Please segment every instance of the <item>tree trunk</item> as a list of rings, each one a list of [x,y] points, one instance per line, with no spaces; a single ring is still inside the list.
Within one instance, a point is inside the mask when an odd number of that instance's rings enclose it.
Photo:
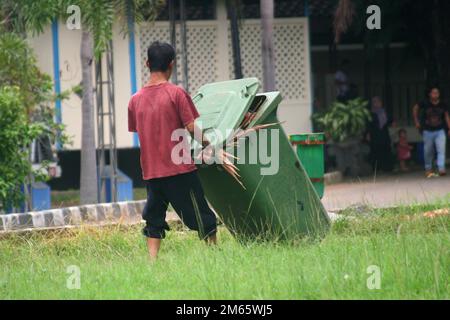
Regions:
[[[91,33],[86,30],[82,31],[81,49],[80,53],[81,57],[82,73],[82,87],[83,91],[82,104],[82,122],[81,161],[80,188],[80,200],[81,204],[86,204],[97,203],[98,187],[96,158],[95,135],[95,127],[93,95],[93,73],[92,69],[93,59],[93,42]]]
[[[275,90],[275,73],[274,56],[273,33],[274,7],[274,0],[261,0],[260,3],[261,18],[262,34],[262,54],[263,76],[263,83],[264,91],[266,92]]]

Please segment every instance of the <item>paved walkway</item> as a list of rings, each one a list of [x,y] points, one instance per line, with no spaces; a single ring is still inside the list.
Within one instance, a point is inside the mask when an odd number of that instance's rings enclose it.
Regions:
[[[326,186],[324,198],[322,200],[327,210],[332,211],[346,208],[352,205],[367,205],[377,207],[387,207],[405,204],[422,203],[426,203],[442,199],[447,199],[450,203],[450,176],[444,177],[438,177],[430,179],[425,179],[422,172],[412,172],[414,173],[386,175],[350,181],[334,185]]]
[[[414,173],[385,175],[357,180],[348,180],[342,183],[326,186],[324,198],[322,200],[327,212],[328,210],[332,219],[338,217],[332,212],[347,208],[353,205],[367,205],[373,207],[388,207],[400,205],[405,205],[417,203],[426,203],[444,199],[450,202],[450,176],[429,179],[425,179],[423,172],[412,172]],[[167,220],[178,220],[178,216],[173,212],[168,211],[167,216]]]

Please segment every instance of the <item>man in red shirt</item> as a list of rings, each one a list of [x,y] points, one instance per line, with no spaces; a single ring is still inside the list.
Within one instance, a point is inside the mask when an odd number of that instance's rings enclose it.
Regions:
[[[181,141],[173,141],[172,136],[175,130],[186,129],[192,136],[194,132],[194,122],[199,115],[189,95],[181,88],[168,82],[172,72],[175,56],[175,52],[171,44],[157,42],[151,44],[147,51],[148,57],[146,64],[151,73],[148,83],[131,98],[128,108],[128,123],[129,131],[138,133],[141,151],[141,168],[147,191],[147,202],[143,212],[143,219],[147,222],[142,232],[147,238],[149,253],[152,259],[156,258],[160,247],[161,241],[165,236],[165,230],[170,230],[166,220],[166,211],[170,203],[187,227],[193,230],[197,230],[200,238],[216,244],[216,217],[206,202],[201,184],[196,171],[196,167],[193,161],[174,161],[172,157],[173,149]]]

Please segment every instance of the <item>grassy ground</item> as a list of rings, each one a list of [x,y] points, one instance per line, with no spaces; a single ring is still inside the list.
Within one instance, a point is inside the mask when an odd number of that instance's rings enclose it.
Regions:
[[[79,196],[80,190],[66,190],[64,191],[51,191],[51,202],[52,208],[60,208],[73,206],[77,206],[80,204],[79,200]],[[145,200],[147,196],[146,197],[146,192],[145,188],[134,188],[133,191],[134,200]]]
[[[304,240],[296,243],[239,243],[222,227],[219,233],[220,245],[216,247],[207,247],[197,239],[196,234],[182,229],[171,231],[164,242],[159,261],[153,264],[147,262],[145,242],[140,233],[140,226],[121,226],[77,229],[39,233],[18,234],[0,238],[0,299],[26,298],[87,299],[109,298],[114,299],[267,299],[408,299],[450,299],[450,257],[449,216],[430,218],[423,217],[423,211],[450,205],[445,203],[420,207],[410,207],[393,210],[378,210],[367,213],[363,217],[341,220],[335,223],[329,235],[321,242]],[[67,268],[72,265],[78,266],[80,271],[80,289],[70,289],[66,287],[73,279]],[[369,289],[366,283],[374,277],[369,266],[379,267],[381,272],[381,289]],[[348,211],[346,215],[353,216],[361,214]]]

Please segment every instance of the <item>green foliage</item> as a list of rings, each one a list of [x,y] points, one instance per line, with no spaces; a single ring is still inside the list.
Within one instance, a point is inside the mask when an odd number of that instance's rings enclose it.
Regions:
[[[367,124],[371,119],[371,114],[367,108],[368,102],[358,97],[357,99],[351,100],[346,103],[335,102],[327,112],[315,114],[311,117],[318,129],[323,131],[335,142],[343,142],[349,139],[358,137],[365,131]]]
[[[52,87],[51,77],[40,72],[36,64],[36,60],[31,49],[25,41],[19,35],[12,33],[5,33],[0,36],[0,83],[4,86],[18,86],[22,100],[28,112],[36,105],[51,99]]]
[[[68,8],[74,5],[79,7],[81,27],[84,35],[81,47],[87,49],[83,54],[88,55],[89,59],[93,58],[98,60],[109,44],[113,35],[113,26],[120,26],[125,35],[134,24],[130,23],[134,20],[138,23],[145,19],[150,20],[154,18],[158,9],[166,1],[158,0],[40,0],[1,0],[0,5],[0,34],[6,32],[15,32],[24,36],[30,33],[37,34],[41,33],[56,19],[62,22],[66,22],[68,18],[73,18],[71,12],[67,12]],[[89,170],[82,170],[81,182],[85,181],[84,177],[95,172],[95,161],[90,161],[95,158],[86,156],[96,152],[92,144],[87,144],[82,149],[82,163],[86,163]],[[88,141],[94,141],[94,122],[83,123],[83,136],[88,137]],[[93,108],[91,99],[87,99],[84,103],[83,110],[89,110]],[[91,184],[92,190],[83,188],[87,194],[96,192],[95,184]],[[89,85],[84,83],[83,88],[87,92],[91,92],[95,88],[86,87]],[[82,63],[85,72],[90,70],[88,64]],[[91,45],[89,39],[93,38],[93,48],[88,48],[84,45]],[[87,202],[94,201],[82,197],[81,202]],[[33,95],[28,89],[24,89],[24,93],[29,93]],[[82,94],[78,87],[76,93]],[[35,104],[29,103],[30,108]],[[90,33],[87,38],[85,33]],[[62,94],[59,98],[64,97]]]
[[[94,50],[97,57],[105,50],[110,40],[112,40],[113,28],[113,24],[117,22],[124,34],[127,34],[129,30],[129,22],[131,18],[138,23],[147,20],[153,20],[160,9],[166,2],[162,0],[66,0],[42,0],[38,1],[34,0],[4,0],[5,2],[0,5],[0,19],[2,6],[13,12],[11,18],[15,31],[27,31],[35,34],[42,33],[45,27],[49,25],[53,19],[58,18],[65,22],[68,17],[67,8],[72,5],[76,5],[80,7],[82,28],[90,31],[94,40]]]
[[[29,161],[29,146],[34,139],[43,134],[48,135],[54,144],[57,136],[61,144],[68,143],[68,138],[63,132],[64,126],[55,124],[53,103],[56,98],[53,93],[53,86],[51,78],[47,75],[40,72],[36,64],[36,60],[32,51],[27,44],[25,40],[15,33],[5,33],[0,35],[0,142],[0,199],[0,209],[10,205],[16,206],[22,201],[22,196],[18,189],[21,185],[25,183],[31,174],[35,180],[41,180],[47,178],[37,172],[33,171]]]
[[[41,123],[29,123],[20,90],[16,87],[5,86],[0,88],[0,141],[3,141],[0,145],[0,209],[12,205],[16,205],[22,201],[22,195],[19,191],[20,186],[26,179],[32,170],[30,162],[28,160],[28,145],[43,132],[43,127]]]

